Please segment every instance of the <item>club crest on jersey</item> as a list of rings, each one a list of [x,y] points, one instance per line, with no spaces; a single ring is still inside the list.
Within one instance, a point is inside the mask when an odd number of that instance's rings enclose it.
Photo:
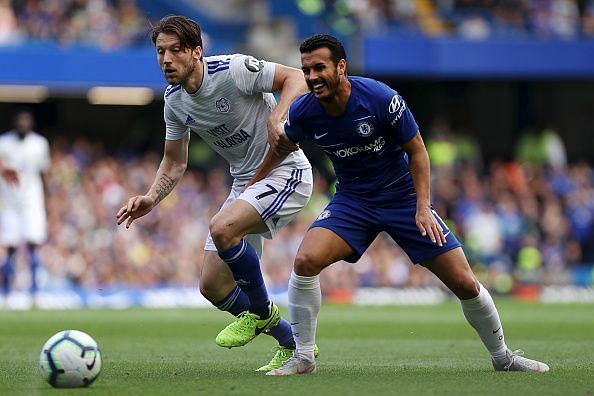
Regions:
[[[317,220],[323,220],[328,218],[332,215],[331,214],[330,210],[324,210],[324,211],[320,213],[320,214],[317,218]]]
[[[356,128],[357,132],[360,136],[365,137],[370,136],[373,132],[374,128],[372,123],[368,121],[362,121],[358,123]]]
[[[225,113],[229,112],[230,108],[230,102],[225,98],[219,98],[221,99],[217,100],[215,104],[217,109],[221,112]]]

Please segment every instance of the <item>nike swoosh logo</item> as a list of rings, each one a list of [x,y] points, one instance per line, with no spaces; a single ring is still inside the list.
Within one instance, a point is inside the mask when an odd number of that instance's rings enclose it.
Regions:
[[[91,364],[86,364],[86,366],[88,370],[92,370],[93,369],[96,362],[97,354],[95,353],[93,360]]]
[[[495,333],[496,335],[497,331],[498,333],[501,328],[501,325],[498,329],[492,331],[494,335]]]
[[[274,315],[271,314],[269,318],[265,324],[261,327],[256,327],[255,332],[256,336],[257,335],[261,334],[268,325],[272,322],[273,318]]]
[[[316,139],[320,139],[328,134],[329,133],[325,133],[318,135],[314,133],[314,138]]]
[[[299,322],[291,322],[290,325],[295,325],[299,324]]]

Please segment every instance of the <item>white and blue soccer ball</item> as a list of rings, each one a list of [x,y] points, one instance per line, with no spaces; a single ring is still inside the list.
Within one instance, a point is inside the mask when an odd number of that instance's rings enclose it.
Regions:
[[[54,335],[46,342],[41,351],[40,358],[40,370],[43,377],[51,386],[58,388],[65,388],[86,387],[93,383],[99,375],[102,367],[101,353],[97,344],[89,335],[83,332],[75,330],[65,330]]]

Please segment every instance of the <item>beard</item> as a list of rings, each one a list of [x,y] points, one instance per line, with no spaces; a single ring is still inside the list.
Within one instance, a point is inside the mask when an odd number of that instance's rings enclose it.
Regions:
[[[337,72],[335,72],[331,79],[320,78],[314,81],[316,82],[307,81],[308,88],[316,97],[319,101],[328,102],[332,101],[336,95],[340,81],[339,77]],[[323,94],[317,95],[315,92],[314,85],[321,82],[324,84],[324,89],[328,92]]]
[[[192,58],[190,64],[183,73],[179,77],[175,77],[167,78],[166,76],[166,79],[169,84],[176,85],[178,84],[183,85],[186,83],[196,68],[196,64],[197,64],[196,60]]]

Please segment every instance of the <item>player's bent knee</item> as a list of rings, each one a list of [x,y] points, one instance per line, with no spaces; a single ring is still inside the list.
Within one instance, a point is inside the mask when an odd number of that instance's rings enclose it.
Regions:
[[[299,252],[295,259],[294,267],[294,271],[297,275],[304,276],[314,276],[319,274],[323,268],[319,260],[317,260],[315,256],[310,253],[305,253]]]
[[[201,294],[209,301],[214,304],[220,301],[225,297],[228,292],[225,289],[224,285],[204,279],[200,281],[199,289]]]
[[[202,296],[203,296],[208,300],[212,302],[212,298],[213,290],[211,286],[208,283],[201,281],[199,286],[199,290]]]
[[[218,250],[226,250],[234,245],[234,240],[238,239],[238,243],[240,238],[236,238],[231,233],[232,230],[227,226],[225,221],[215,216],[211,221],[209,225],[209,230],[214,243]]]
[[[457,297],[461,299],[470,299],[475,297],[479,295],[480,289],[480,284],[474,276],[464,276],[459,278],[452,289],[452,290]]]

